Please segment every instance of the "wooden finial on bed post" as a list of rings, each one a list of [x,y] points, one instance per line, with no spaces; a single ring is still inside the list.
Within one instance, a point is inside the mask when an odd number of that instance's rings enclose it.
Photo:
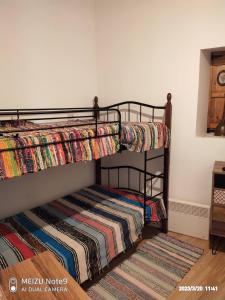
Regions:
[[[172,106],[171,101],[172,97],[171,93],[168,93],[167,96],[167,101],[165,111],[165,123],[168,128],[171,129],[171,122],[172,110]]]
[[[93,105],[94,110],[95,109],[99,109],[98,101],[98,97],[96,95],[94,98]],[[99,118],[99,111],[94,111],[94,118],[100,119]]]
[[[169,175],[170,155],[170,148],[165,148],[164,151],[164,174],[163,193],[163,198],[167,216],[167,219],[164,219],[162,222],[162,228],[163,232],[167,233],[168,231],[168,207],[169,187]],[[165,125],[171,130],[172,107],[171,101],[172,97],[171,93],[168,93],[167,96],[167,102],[165,106]]]

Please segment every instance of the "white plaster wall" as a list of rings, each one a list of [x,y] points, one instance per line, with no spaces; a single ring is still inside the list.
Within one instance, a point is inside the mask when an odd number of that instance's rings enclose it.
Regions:
[[[205,204],[210,202],[211,176],[212,167],[215,160],[225,160],[225,139],[218,137],[201,137],[196,135],[196,124],[198,100],[198,95],[209,94],[198,90],[199,82],[200,49],[219,47],[225,46],[225,1],[219,0],[200,0],[196,1],[172,0],[168,1],[158,0],[116,0],[112,1],[98,0],[96,2],[98,83],[99,93],[102,103],[112,103],[116,100],[138,100],[154,104],[161,104],[165,102],[167,91],[172,93],[173,112],[171,158],[170,187],[170,197],[174,199]],[[205,97],[205,105],[208,105],[208,97]]]
[[[95,25],[95,4],[93,0],[2,0],[0,2],[0,81],[0,100],[1,108],[20,107],[57,107],[89,105],[95,95],[97,87],[96,70]]]
[[[95,34],[95,4],[93,0],[0,0],[0,108],[69,107],[90,106],[97,91]],[[81,164],[56,168],[33,175],[29,175],[0,183],[0,218],[4,217],[51,200],[88,185],[94,183],[93,163]]]

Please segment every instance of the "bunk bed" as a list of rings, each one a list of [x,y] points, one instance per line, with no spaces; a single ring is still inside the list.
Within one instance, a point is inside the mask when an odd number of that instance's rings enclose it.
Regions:
[[[96,96],[93,108],[37,109],[0,110],[0,180],[4,180],[30,173],[34,173],[52,167],[83,161],[95,160],[96,170],[96,181],[94,185],[46,204],[18,214],[0,221],[0,269],[9,266],[46,250],[52,251],[58,259],[75,279],[80,283],[92,278],[101,272],[109,263],[112,259],[129,248],[141,238],[143,226],[151,222],[162,222],[162,231],[167,232],[168,188],[169,172],[169,151],[172,107],[171,102],[171,94],[168,93],[166,106],[155,106],[137,102],[123,102],[100,108]],[[102,157],[114,155],[125,150],[143,152],[144,160],[144,168],[138,168],[131,165],[107,166],[102,166]],[[163,172],[155,174],[148,171],[149,162],[163,158]],[[130,174],[132,170],[137,172],[139,180],[139,189],[132,187],[130,180]],[[152,187],[154,178],[161,180],[163,184],[162,191],[155,193]],[[131,105],[138,106],[138,121],[131,120]],[[152,110],[151,120],[143,122],[143,108]],[[127,186],[122,186],[120,182],[122,168],[127,171]],[[155,121],[155,111],[164,111],[164,119],[160,122]],[[148,153],[151,149],[161,149],[163,153],[149,158]],[[117,171],[117,186],[110,186],[110,176]],[[107,185],[102,185],[102,177],[109,179]],[[123,119],[124,106],[128,106],[126,114],[126,120]],[[147,184],[150,184],[150,193],[147,193]]]

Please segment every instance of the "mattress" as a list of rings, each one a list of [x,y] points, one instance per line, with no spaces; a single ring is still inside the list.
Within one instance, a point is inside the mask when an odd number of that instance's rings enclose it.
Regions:
[[[120,253],[131,247],[138,240],[141,235],[143,226],[143,198],[132,193],[106,187],[94,185],[72,194],[51,202],[47,204],[15,215],[0,222],[0,268],[5,268],[8,266],[24,260],[46,250],[50,250],[74,278],[80,283],[92,278],[108,265],[110,261]],[[158,223],[162,217],[159,200],[147,201],[147,219]]]
[[[117,153],[120,148],[120,143],[130,151],[140,152],[149,150],[169,147],[170,133],[165,124],[160,122],[150,123],[144,122],[140,123],[136,122],[122,123],[121,138],[120,142],[118,134],[119,128],[117,123],[98,124],[98,134],[99,138],[90,138],[95,136],[95,126],[91,125],[82,125],[82,121],[78,120],[76,121],[68,121],[53,123],[39,124],[26,121],[20,121],[19,125],[14,122],[0,122],[0,180],[4,180],[10,178],[47,169],[51,167],[60,166],[71,163],[94,160]],[[75,139],[84,139],[76,142]],[[23,133],[22,130],[28,130]],[[91,123],[91,119],[87,122]],[[20,149],[12,150],[16,148]]]

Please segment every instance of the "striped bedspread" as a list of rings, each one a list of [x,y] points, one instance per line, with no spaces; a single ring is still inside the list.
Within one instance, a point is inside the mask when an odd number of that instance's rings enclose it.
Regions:
[[[119,142],[119,136],[114,134],[118,133],[119,129],[118,124],[103,124],[98,126],[98,132],[99,138],[89,139],[95,136],[95,126],[78,127],[81,121],[71,121],[46,124],[41,124],[41,128],[47,128],[44,130],[39,130],[40,124],[35,124],[31,122],[20,121],[21,123],[16,128],[14,123],[6,122],[0,122],[0,134],[4,131],[9,131],[0,136],[0,180],[2,180],[47,169],[51,167],[74,163],[81,161],[88,161],[97,159],[117,153],[120,147]],[[170,136],[170,132],[164,123],[133,123],[122,123],[121,142],[128,150],[133,151],[140,152],[169,146]],[[78,139],[87,138],[86,140],[66,142],[65,141]],[[20,132],[22,129],[34,130],[35,131]],[[11,148],[25,148],[22,149],[10,151]],[[17,129],[18,131],[18,136],[14,136]],[[106,137],[106,134],[112,135]],[[10,131],[14,131],[13,135]],[[58,144],[50,144],[56,142]]]
[[[106,156],[115,154],[119,149],[119,140],[118,135],[111,135],[118,133],[119,129],[118,124],[107,124],[98,127],[98,138],[89,139],[95,136],[95,127],[91,126],[85,127],[77,127],[78,123],[69,121],[49,124],[42,124],[41,128],[59,126],[64,128],[39,130],[40,125],[29,122],[22,122],[17,128],[7,123],[0,122],[0,133],[4,130],[12,131],[24,129],[33,129],[36,131],[18,132],[18,137],[11,133],[4,133],[0,138],[0,150],[6,150],[3,152],[0,151],[0,180],[2,180],[30,173],[34,173],[51,167],[60,166],[81,161],[89,161],[98,159]],[[17,150],[9,151],[13,148],[26,148]],[[73,141],[76,139],[83,139],[85,140]],[[74,140],[70,142],[64,142],[69,140]],[[103,136],[108,134],[112,136]]]
[[[143,199],[131,193],[95,185],[47,204],[16,215],[0,222],[0,268],[5,268],[10,265],[21,261],[48,249],[54,253],[56,257],[76,280],[80,283],[92,278],[102,270],[115,257],[126,249],[130,247],[137,241],[141,234],[143,226]],[[148,219],[156,222],[160,220],[161,215],[157,201],[148,201],[147,210]]]
[[[131,151],[140,152],[147,151],[152,149],[167,148],[169,147],[170,139],[170,132],[168,128],[164,123],[160,122],[150,122],[152,123],[146,122],[131,122],[129,123],[124,123],[122,127],[121,142],[127,149]]]

